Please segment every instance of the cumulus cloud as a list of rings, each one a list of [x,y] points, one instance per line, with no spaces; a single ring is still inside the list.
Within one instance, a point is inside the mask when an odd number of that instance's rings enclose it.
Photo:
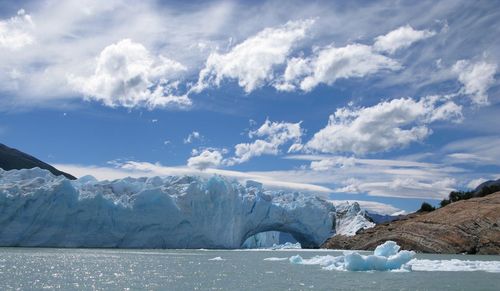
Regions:
[[[452,70],[458,77],[459,82],[463,85],[461,92],[462,93],[470,96],[472,102],[477,105],[488,105],[488,96],[487,92],[491,85],[495,82],[494,77],[498,65],[489,63],[483,61],[474,63],[466,60],[460,60],[453,66]]]
[[[103,49],[97,59],[96,68],[93,75],[86,77],[69,76],[69,80],[76,90],[86,95],[87,99],[99,101],[110,107],[122,106],[127,108],[144,107],[151,109],[159,107],[183,107],[191,105],[191,100],[186,96],[178,96],[174,95],[178,83],[174,79],[186,69],[182,64],[161,55],[156,56],[152,54],[141,44],[128,39],[124,39]]]
[[[376,51],[385,52],[392,54],[400,49],[409,47],[409,46],[418,41],[434,36],[435,32],[427,30],[417,30],[413,29],[410,25],[406,25],[392,31],[384,35],[379,36],[375,38],[375,42],[373,46]]]
[[[280,151],[280,147],[289,142],[294,142],[294,143],[289,150],[297,149],[297,144],[300,144],[302,134],[301,123],[273,122],[267,119],[257,130],[251,131],[249,133],[249,138],[261,138],[249,143],[240,143],[235,146],[235,156],[227,160],[227,165],[232,165],[242,163],[247,161],[254,157],[260,156],[265,154],[272,155],[277,155]]]
[[[33,43],[34,42],[34,38],[30,31],[31,31],[34,26],[34,24],[30,15],[26,13],[24,9],[20,9],[17,13],[17,15],[6,20],[0,20],[0,48],[4,48],[12,50],[18,49]]]
[[[194,142],[195,140],[199,140],[204,138],[203,137],[199,132],[195,131],[194,131],[190,133],[183,141],[184,144],[188,144]]]
[[[199,155],[189,158],[187,163],[188,167],[195,168],[199,170],[204,170],[208,168],[215,168],[221,165],[221,163],[223,159],[221,152],[217,150],[203,150]]]
[[[361,77],[379,72],[385,70],[392,71],[401,69],[401,65],[396,61],[383,55],[374,52],[370,46],[359,44],[353,44],[341,48],[331,47],[321,50],[315,58],[311,62],[311,68],[312,74],[303,79],[300,83],[300,89],[306,91],[310,91],[320,83],[324,83],[331,86],[336,80]]]
[[[397,61],[374,51],[371,46],[360,44],[353,44],[343,47],[335,47],[331,46],[318,50],[313,56],[306,58],[293,58],[288,61],[282,80],[278,81],[274,86],[278,91],[293,91],[299,88],[306,92],[311,90],[321,83],[331,85],[340,79],[358,78],[384,71],[393,71],[398,70],[402,67]]]
[[[401,64],[396,60],[385,55],[383,53],[393,54],[396,50],[408,47],[415,42],[433,36],[435,32],[424,30],[414,30],[411,26],[407,25],[392,31],[385,35],[377,37],[373,45],[368,45],[356,43],[341,47],[329,46],[318,49],[311,56],[304,58],[292,58],[287,61],[287,66],[281,79],[274,83],[274,87],[280,91],[293,91],[299,88],[304,91],[310,91],[320,84],[324,84],[331,85],[340,79],[359,78],[385,71],[396,71],[402,68]]]
[[[265,83],[273,79],[273,68],[277,65],[285,63],[287,57],[290,53],[294,45],[300,40],[304,38],[309,27],[313,24],[313,20],[304,20],[300,21],[291,21],[280,27],[274,28],[267,28],[237,45],[225,54],[215,52],[209,55],[204,68],[199,72],[199,79],[197,83],[191,90],[195,92],[200,92],[211,85],[219,86],[223,79],[236,79],[239,85],[248,93],[261,86]]]
[[[437,96],[430,96],[417,101],[410,98],[403,98],[382,102],[371,107],[352,108],[346,107],[337,109],[335,113],[330,116],[327,126],[316,133],[310,141],[305,146],[306,150],[328,153],[345,152],[351,152],[358,154],[386,151],[393,148],[402,147],[414,142],[422,140],[432,132],[427,125],[431,122],[439,120],[453,120],[458,121],[462,119],[461,107],[448,100],[442,100]]]

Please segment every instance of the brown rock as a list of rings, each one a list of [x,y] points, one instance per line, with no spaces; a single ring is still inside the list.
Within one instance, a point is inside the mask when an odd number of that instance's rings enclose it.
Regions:
[[[384,224],[377,225],[373,228],[361,231],[354,236],[335,235],[323,244],[322,248],[364,250],[372,250],[378,245],[388,240],[394,240],[404,249],[427,253],[458,253],[481,254],[500,254],[500,191],[488,196],[455,202],[447,206],[431,212],[410,214],[399,220]]]

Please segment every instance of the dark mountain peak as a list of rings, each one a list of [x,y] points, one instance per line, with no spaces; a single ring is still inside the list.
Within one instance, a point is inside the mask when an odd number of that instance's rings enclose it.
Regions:
[[[36,167],[43,169],[49,170],[53,174],[57,176],[62,175],[69,179],[73,180],[77,179],[75,177],[67,173],[60,171],[52,166],[30,155],[13,148],[11,148],[1,143],[0,144],[0,168],[5,170],[22,169],[30,169]]]

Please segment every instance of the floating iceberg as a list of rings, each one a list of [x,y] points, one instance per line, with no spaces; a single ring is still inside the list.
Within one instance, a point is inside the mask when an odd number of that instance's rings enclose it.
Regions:
[[[269,258],[265,258],[262,260],[267,261],[285,261],[289,259],[286,257],[267,257]]]
[[[299,255],[295,255],[289,258],[290,263],[294,264],[311,265],[319,265],[325,270],[348,271],[480,271],[500,273],[500,261],[476,261],[452,259],[453,260],[438,260],[414,259],[415,253],[412,251],[400,250],[400,248],[394,241],[388,241],[376,248],[373,255],[362,255],[357,252],[347,251],[342,256],[333,256],[329,255],[323,256],[318,256],[308,259],[304,259]]]
[[[317,256],[310,259],[304,259],[299,255],[290,257],[290,262],[294,264],[315,265],[320,265],[327,270],[350,271],[370,271],[405,270],[409,270],[408,262],[413,259],[415,252],[404,250],[400,251],[400,247],[393,241],[388,241],[383,244],[378,246],[375,250],[373,255],[362,255],[356,252],[345,252],[343,256]]]
[[[255,183],[250,182],[246,186],[219,176],[214,176],[208,179],[189,176],[176,177],[126,178],[113,181],[99,181],[89,176],[74,181],[52,175],[49,171],[34,168],[21,170],[0,171],[0,246],[100,247],[147,248],[239,248],[247,238],[261,232],[278,231],[290,233],[304,247],[317,247],[333,234],[335,229],[335,207],[329,203],[312,195],[305,195],[295,192],[267,191]]]

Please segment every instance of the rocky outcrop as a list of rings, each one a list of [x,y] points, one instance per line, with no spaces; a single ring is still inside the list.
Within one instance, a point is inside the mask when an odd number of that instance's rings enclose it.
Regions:
[[[489,196],[456,202],[432,212],[410,214],[399,220],[384,224],[377,225],[373,228],[359,231],[357,235],[353,236],[336,235],[332,237],[323,244],[322,248],[341,249],[372,250],[378,245],[388,240],[394,240],[404,249],[428,253],[458,253],[481,254],[500,254],[500,191]]]
[[[0,143],[0,168],[5,170],[24,169],[29,169],[37,167],[43,169],[50,171],[54,175],[58,176],[63,175],[67,178],[71,180],[75,180],[77,178],[65,172],[60,171],[52,166],[32,156],[13,148],[11,148],[5,145]]]

